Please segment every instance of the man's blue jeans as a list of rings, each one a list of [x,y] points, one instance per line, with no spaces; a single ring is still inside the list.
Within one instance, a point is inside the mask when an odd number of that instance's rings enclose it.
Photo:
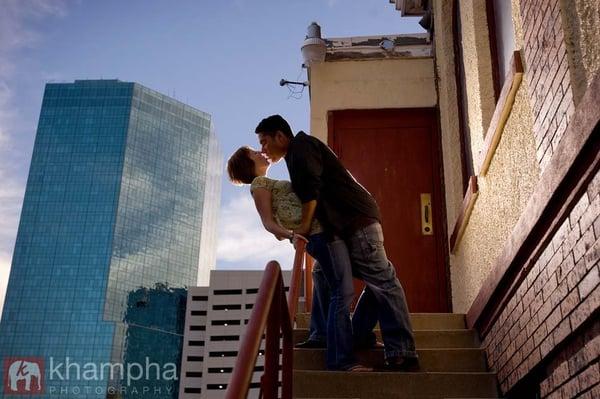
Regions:
[[[385,357],[405,357],[412,358],[417,357],[412,328],[404,291],[396,276],[394,267],[387,257],[384,249],[382,228],[377,222],[356,231],[347,239],[337,239],[329,244],[330,251],[333,258],[333,265],[347,265],[349,260],[352,266],[352,270],[339,270],[339,284],[341,292],[353,291],[352,280],[352,275],[367,284],[359,299],[352,319],[353,335],[356,343],[367,345],[372,344],[375,338],[372,330],[379,321],[385,348]],[[344,310],[350,306],[351,298],[344,297],[345,304],[339,307]]]
[[[351,270],[347,249],[343,248],[340,255],[334,256],[330,252],[330,248],[324,234],[310,235],[307,247],[307,252],[316,259],[318,263],[313,270],[313,279],[314,285],[313,296],[314,300],[311,318],[310,338],[317,340],[325,333],[326,337],[326,367],[331,370],[345,370],[356,364],[353,352],[352,325],[350,317],[350,306],[354,292],[352,281]],[[347,274],[351,275],[349,280]]]

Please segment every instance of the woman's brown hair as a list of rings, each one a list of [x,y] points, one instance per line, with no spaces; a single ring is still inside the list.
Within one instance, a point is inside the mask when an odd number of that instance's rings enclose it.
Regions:
[[[255,163],[249,156],[250,147],[244,146],[236,150],[227,161],[227,171],[231,182],[238,185],[245,184],[251,184],[256,175],[255,170]]]

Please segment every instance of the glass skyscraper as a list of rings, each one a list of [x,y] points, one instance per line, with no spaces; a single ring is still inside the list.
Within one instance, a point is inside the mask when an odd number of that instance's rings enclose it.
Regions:
[[[4,358],[2,392],[8,393],[7,378],[14,377],[19,389],[25,389],[25,374],[36,376],[35,365],[20,362],[20,373],[8,376],[8,368],[15,358],[42,359],[45,397],[82,398],[176,398],[178,388],[166,366],[171,362],[179,366],[182,332],[180,289],[197,284],[200,266],[214,269],[216,224],[222,163],[209,115],[138,84],[113,80],[83,80],[72,83],[46,84],[0,328],[0,357]],[[152,392],[139,392],[147,375],[135,380],[139,369],[127,370],[127,360],[147,357],[150,363],[150,378],[155,379],[155,368],[159,366],[164,387],[155,381],[150,384]],[[133,300],[145,292],[152,294],[132,305]],[[165,314],[151,316],[152,311]],[[154,299],[163,305],[151,304]]]

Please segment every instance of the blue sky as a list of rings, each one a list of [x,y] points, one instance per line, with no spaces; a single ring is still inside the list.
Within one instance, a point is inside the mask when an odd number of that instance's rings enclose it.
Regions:
[[[403,18],[387,0],[224,0],[212,1],[104,0],[100,1],[36,0],[2,0],[0,11],[0,312],[2,307],[37,122],[45,83],[87,79],[110,78],[138,82],[211,114],[225,158],[242,144],[257,145],[253,130],[260,118],[278,112],[288,119],[294,130],[309,130],[309,105],[308,90],[298,99],[289,97],[288,89],[278,86],[279,79],[305,80],[300,48],[310,21],[316,21],[322,26],[323,37],[338,37],[422,32],[415,18]],[[223,179],[217,268],[262,268],[269,259],[278,258],[284,267],[290,267],[292,252],[289,244],[277,241],[262,230],[247,188],[233,186]],[[284,164],[273,166],[270,174],[278,178],[287,178]]]

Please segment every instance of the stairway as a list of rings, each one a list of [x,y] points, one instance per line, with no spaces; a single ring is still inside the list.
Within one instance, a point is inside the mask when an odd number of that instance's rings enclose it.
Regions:
[[[464,314],[445,314],[419,313],[411,315],[421,370],[417,372],[378,372],[362,373],[334,372],[324,370],[326,352],[322,349],[294,349],[294,378],[293,393],[295,398],[359,398],[363,399],[404,398],[498,398],[498,392],[496,374],[488,371],[484,352],[481,348],[475,331],[466,329]],[[383,365],[383,351],[374,349],[357,353],[360,363],[378,368]],[[308,327],[310,314],[302,313],[297,315],[297,327],[294,332],[294,342],[300,342],[308,338]],[[378,338],[382,339],[377,329]]]

